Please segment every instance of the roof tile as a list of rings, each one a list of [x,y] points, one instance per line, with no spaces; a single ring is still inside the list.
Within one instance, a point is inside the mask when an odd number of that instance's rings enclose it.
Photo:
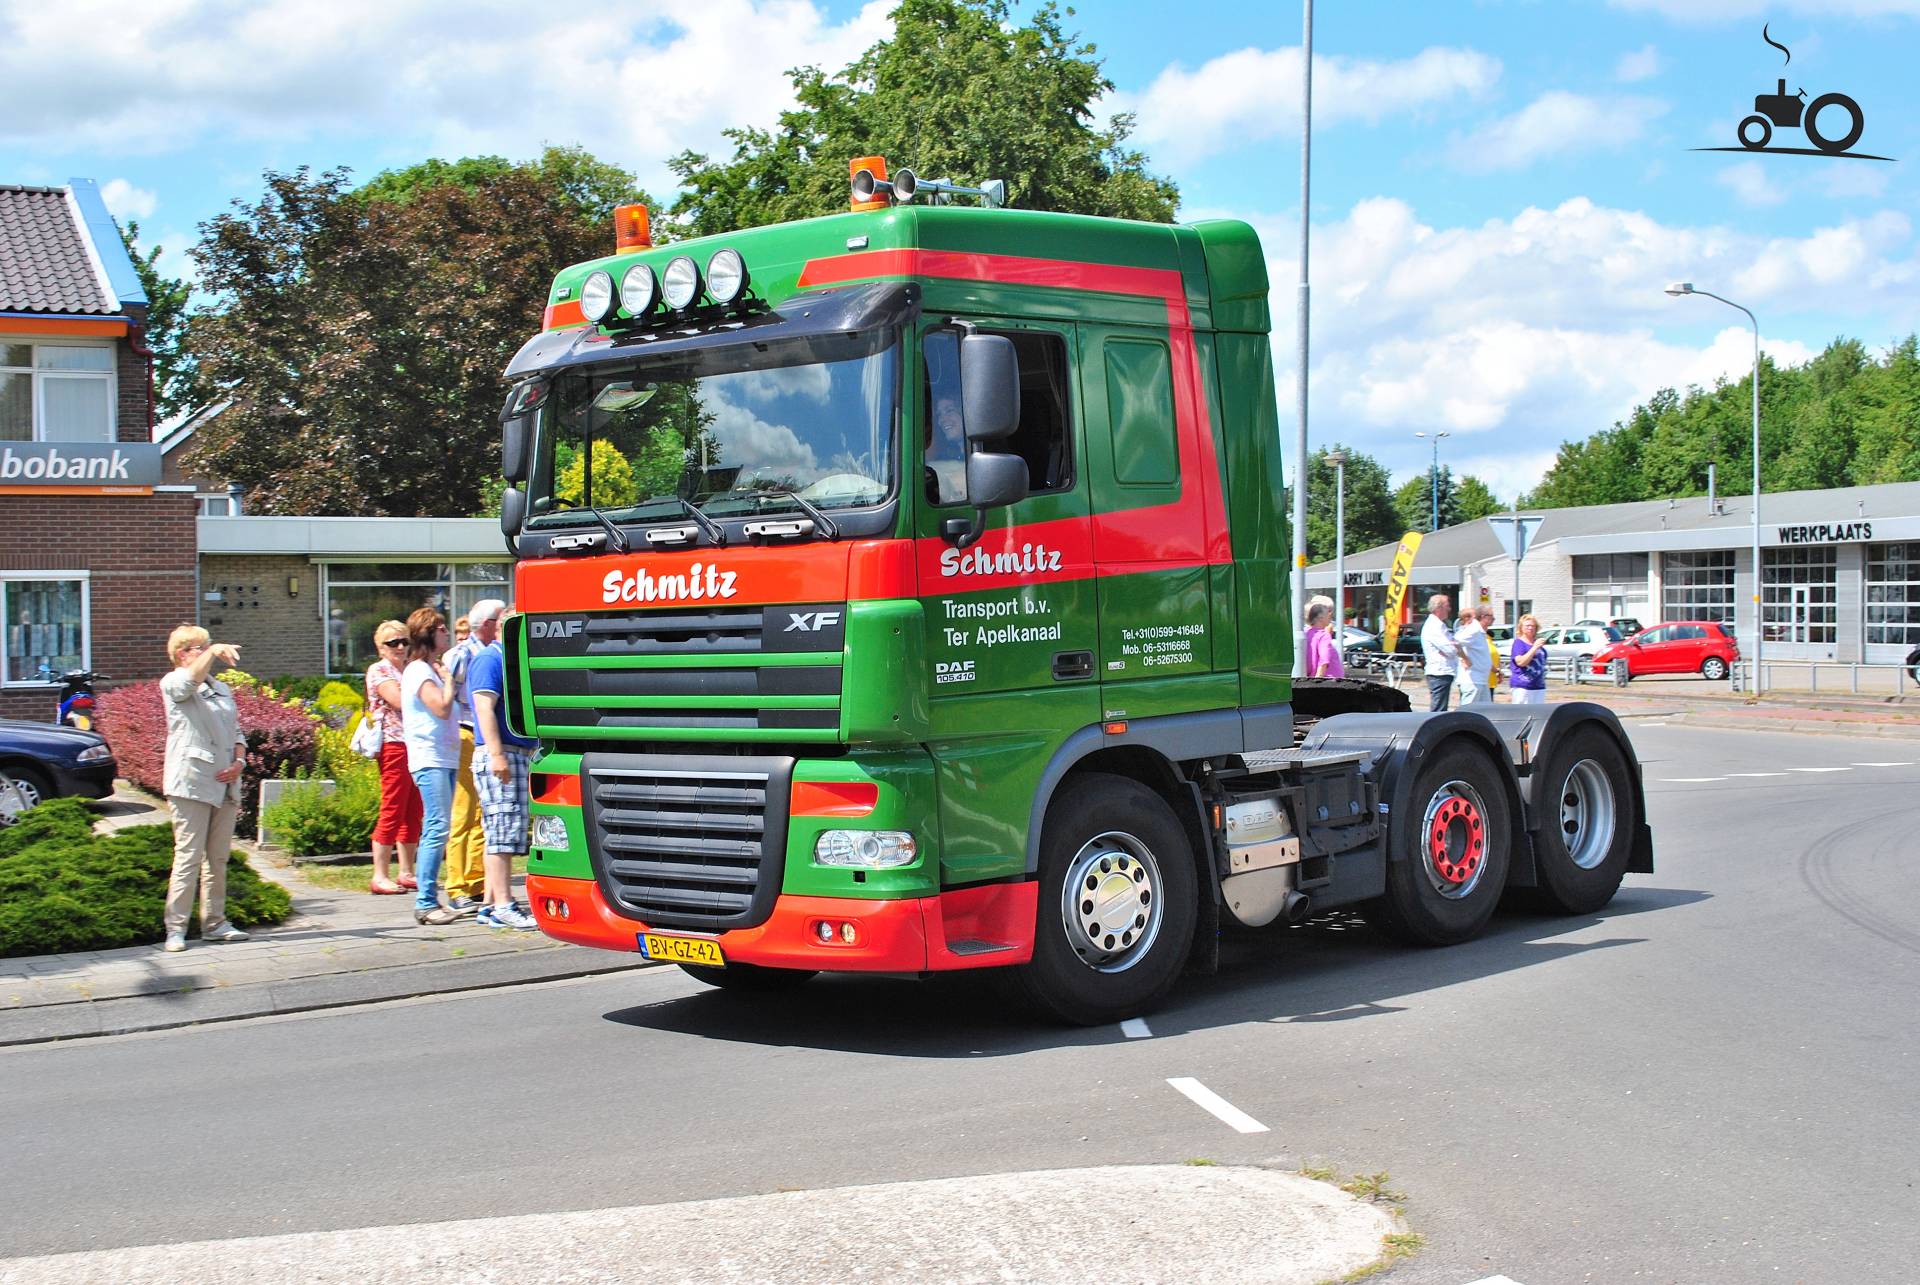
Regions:
[[[0,185],[0,310],[73,314],[116,314],[120,305],[103,293],[87,245],[62,188]]]

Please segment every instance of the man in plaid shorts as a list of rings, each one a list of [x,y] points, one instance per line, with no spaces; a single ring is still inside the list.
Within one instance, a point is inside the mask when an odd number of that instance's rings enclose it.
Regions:
[[[538,742],[513,735],[504,725],[504,650],[498,638],[475,653],[467,666],[466,690],[474,711],[476,745],[474,777],[485,838],[484,871],[486,904],[476,913],[475,924],[488,927],[532,930],[536,921],[511,897],[512,858],[528,853],[530,835],[528,754]]]

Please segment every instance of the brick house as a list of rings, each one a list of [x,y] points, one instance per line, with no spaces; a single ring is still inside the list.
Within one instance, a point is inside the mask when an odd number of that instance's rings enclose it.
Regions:
[[[196,501],[193,487],[163,484],[160,449],[153,444],[152,358],[141,337],[148,303],[116,227],[91,180],[76,178],[63,187],[0,185],[0,530],[0,716],[52,720],[56,686],[48,679],[72,668],[90,668],[120,682],[158,674],[165,668],[164,639],[174,625],[197,618]]]

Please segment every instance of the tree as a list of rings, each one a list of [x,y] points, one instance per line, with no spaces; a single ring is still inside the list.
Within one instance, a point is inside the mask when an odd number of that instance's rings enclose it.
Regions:
[[[483,481],[497,473],[501,370],[539,322],[554,272],[567,264],[608,252],[614,239],[603,209],[617,197],[645,201],[645,195],[582,153],[551,148],[538,162],[501,167],[493,157],[434,163],[386,174],[361,192],[349,188],[347,171],[268,173],[263,197],[203,224],[195,251],[204,287],[221,305],[193,314],[185,343],[207,388],[233,400],[231,407],[197,433],[195,466],[246,487],[250,509],[265,513],[440,515],[477,512],[484,503]]]
[[[1397,540],[1403,530],[1391,496],[1389,472],[1374,457],[1337,443],[1326,449],[1344,451],[1349,455],[1345,467],[1346,551],[1353,553]],[[1336,537],[1338,472],[1320,453],[1310,457],[1308,471],[1307,547],[1309,560],[1316,563],[1332,559],[1336,552]],[[1292,488],[1286,488],[1287,512],[1292,513]]]
[[[1501,505],[1487,485],[1479,479],[1470,475],[1463,475],[1453,495],[1457,522],[1470,522],[1504,510],[1505,506]]]
[[[610,440],[594,440],[591,453],[592,471],[592,503],[603,510],[632,506],[639,497],[634,468],[626,456]],[[586,497],[586,455],[576,453],[558,472],[554,496],[563,505],[580,506]]]
[[[156,264],[162,249],[156,244],[143,255],[137,245],[140,233],[138,222],[130,220],[120,233],[149,305],[143,332],[144,343],[154,353],[155,416],[162,419],[193,407],[197,403],[194,359],[182,346],[192,285],[184,279],[163,276]]]
[[[893,12],[894,34],[830,77],[812,66],[789,72],[797,102],[773,130],[742,128],[725,132],[734,147],[731,160],[717,162],[702,154],[684,152],[669,162],[687,190],[673,208],[692,233],[702,235],[846,210],[849,159],[877,153],[924,176],[951,176],[970,185],[991,177],[1005,179],[1012,206],[1170,222],[1179,201],[1176,185],[1147,171],[1145,156],[1125,145],[1134,123],[1125,113],[1096,124],[1093,104],[1113,88],[1091,46],[1064,31],[1058,5],[1045,2],[1025,26],[1014,25],[1008,0],[903,0]]]
[[[1394,493],[1393,500],[1403,531],[1431,532],[1435,527],[1432,518],[1435,474],[1427,471],[1401,485]],[[1459,522],[1455,483],[1449,466],[1439,466],[1437,477],[1439,520],[1438,527],[1443,529]]]

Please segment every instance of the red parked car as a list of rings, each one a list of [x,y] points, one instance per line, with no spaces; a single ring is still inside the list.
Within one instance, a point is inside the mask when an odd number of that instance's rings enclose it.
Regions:
[[[1698,674],[1713,681],[1726,678],[1739,653],[1732,631],[1716,621],[1661,622],[1624,641],[1607,646],[1593,656],[1593,672],[1601,677],[1610,673],[1614,660],[1624,661],[1628,679],[1649,674]]]

